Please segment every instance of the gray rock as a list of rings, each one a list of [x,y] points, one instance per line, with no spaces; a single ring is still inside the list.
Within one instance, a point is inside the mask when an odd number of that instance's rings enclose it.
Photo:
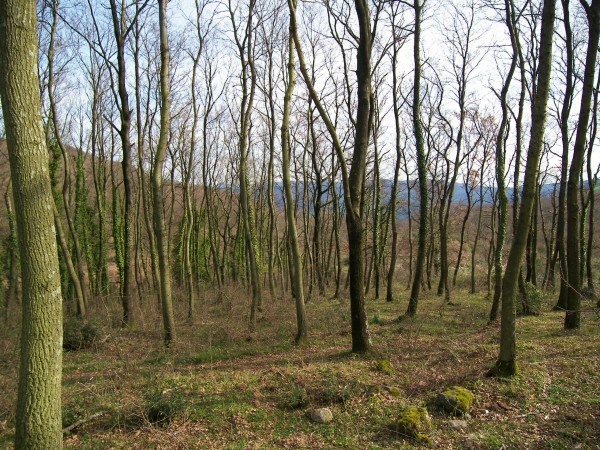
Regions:
[[[333,421],[333,414],[329,408],[318,408],[310,411],[310,417],[314,422],[321,423],[327,423]]]
[[[451,420],[448,422],[448,426],[452,429],[459,430],[463,430],[467,428],[468,428],[468,424],[466,420]]]

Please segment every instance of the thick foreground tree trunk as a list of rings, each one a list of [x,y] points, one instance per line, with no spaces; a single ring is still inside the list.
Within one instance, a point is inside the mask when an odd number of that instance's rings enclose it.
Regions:
[[[49,174],[48,155],[40,112],[40,98],[37,71],[37,54],[36,3],[32,1],[5,0],[0,3],[0,88],[10,162],[19,239],[23,286],[21,348],[16,420],[15,449],[62,449],[61,398],[62,342],[62,300],[53,211],[53,201]]]

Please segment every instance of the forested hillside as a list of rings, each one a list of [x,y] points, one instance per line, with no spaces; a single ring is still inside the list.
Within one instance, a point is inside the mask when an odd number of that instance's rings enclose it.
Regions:
[[[0,197],[0,392],[0,446],[20,448],[357,448],[595,448],[600,440],[598,401],[600,325],[599,184],[600,0],[322,1],[142,1],[7,0],[0,7]]]

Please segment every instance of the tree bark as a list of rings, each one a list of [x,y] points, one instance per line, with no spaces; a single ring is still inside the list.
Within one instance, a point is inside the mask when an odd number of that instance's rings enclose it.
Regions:
[[[311,98],[317,107],[331,137],[340,163],[344,188],[344,201],[346,208],[346,218],[349,249],[349,267],[352,343],[352,352],[368,352],[372,346],[368,325],[364,301],[364,289],[363,230],[360,210],[362,193],[364,188],[364,178],[371,117],[371,55],[372,39],[368,3],[364,0],[356,0],[355,5],[360,31],[357,53],[357,84],[358,106],[354,150],[350,173],[348,173],[344,154],[334,126],[322,104],[312,83],[305,64],[298,34],[295,14],[296,8],[296,0],[288,0],[293,38],[303,77],[308,87]]]
[[[15,449],[62,449],[61,398],[62,342],[62,300],[52,204],[53,200],[49,175],[48,154],[40,111],[40,94],[37,72],[38,46],[36,20],[36,2],[7,0],[0,3],[0,92],[7,138],[19,241],[23,288],[21,344],[15,438]]]
[[[159,0],[160,60],[160,133],[155,155],[152,180],[153,188],[153,214],[154,230],[157,244],[160,280],[160,302],[162,310],[165,346],[170,346],[175,338],[175,328],[171,292],[171,279],[168,254],[164,237],[162,178],[163,167],[167,150],[168,138],[170,131],[170,106],[169,69],[170,59],[167,28],[166,8],[167,0]]]
[[[568,278],[567,301],[567,308],[564,325],[565,329],[575,329],[580,327],[581,282],[580,271],[580,237],[578,186],[585,156],[587,131],[590,115],[600,31],[600,0],[592,0],[591,6],[584,0],[580,0],[588,18],[588,43],[581,99],[581,104],[572,160],[567,185],[567,269]]]
[[[297,330],[295,342],[299,343],[305,340],[307,336],[307,328],[304,298],[302,265],[295,220],[293,196],[292,192],[289,167],[290,166],[289,122],[292,96],[295,84],[294,73],[294,50],[292,25],[290,21],[290,34],[288,43],[287,84],[285,92],[281,131],[283,187],[285,198],[285,207],[287,231],[287,237],[289,241],[291,265],[292,292],[295,300],[296,310]]]
[[[498,209],[497,230],[495,242],[494,259],[494,295],[489,317],[489,322],[494,322],[497,318],[502,292],[502,273],[503,269],[502,264],[503,248],[506,235],[508,201],[506,191],[506,187],[504,174],[505,170],[505,137],[508,120],[508,94],[510,85],[517,65],[518,45],[516,38],[516,31],[515,27],[513,6],[511,1],[505,0],[506,25],[509,31],[513,55],[510,68],[504,83],[500,96],[502,112],[502,118],[496,140],[496,179],[498,187]]]
[[[567,305],[567,264],[565,244],[565,237],[566,195],[568,174],[570,145],[569,140],[569,118],[573,97],[573,79],[574,63],[573,38],[570,22],[569,0],[561,0],[563,12],[563,20],[565,37],[566,55],[566,72],[565,89],[562,107],[559,118],[560,123],[562,151],[560,184],[559,188],[556,236],[556,247],[558,254],[560,277],[560,288],[558,301],[554,309],[565,310]]]
[[[419,233],[417,255],[414,271],[414,275],[409,302],[406,313],[406,315],[411,317],[416,315],[424,268],[429,214],[428,210],[429,204],[429,198],[427,182],[427,163],[425,153],[425,146],[421,121],[420,102],[421,104],[421,60],[420,56],[421,24],[422,5],[421,0],[414,0],[415,21],[414,44],[413,52],[414,62],[414,81],[413,94],[412,117],[413,127],[416,143],[420,205],[419,214],[420,218],[419,225]]]
[[[123,326],[131,325],[131,301],[133,294],[134,265],[131,256],[134,237],[133,228],[133,203],[131,167],[131,142],[130,138],[131,116],[126,81],[126,69],[125,46],[126,35],[123,29],[123,20],[119,16],[118,6],[116,0],[110,0],[110,6],[114,36],[116,44],[117,63],[118,93],[120,104],[119,112],[121,121],[119,132],[122,150],[122,166],[125,209],[123,223],[124,232],[123,245],[123,283],[121,291],[121,300],[123,312],[122,321]]]
[[[507,267],[502,283],[502,304],[500,350],[498,359],[494,367],[487,374],[493,376],[512,376],[517,373],[516,354],[515,300],[517,284],[531,220],[533,206],[535,202],[537,177],[545,127],[546,109],[550,84],[552,49],[555,15],[555,0],[544,0],[542,15],[540,46],[540,57],[537,88],[533,101],[531,135],[528,151],[524,179],[522,198],[516,230],[507,261]]]

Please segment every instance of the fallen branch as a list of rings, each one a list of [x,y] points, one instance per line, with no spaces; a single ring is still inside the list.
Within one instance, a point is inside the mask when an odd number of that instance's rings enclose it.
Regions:
[[[66,433],[70,432],[81,425],[82,425],[106,414],[106,411],[101,411],[96,413],[79,420],[63,429],[63,434]]]

